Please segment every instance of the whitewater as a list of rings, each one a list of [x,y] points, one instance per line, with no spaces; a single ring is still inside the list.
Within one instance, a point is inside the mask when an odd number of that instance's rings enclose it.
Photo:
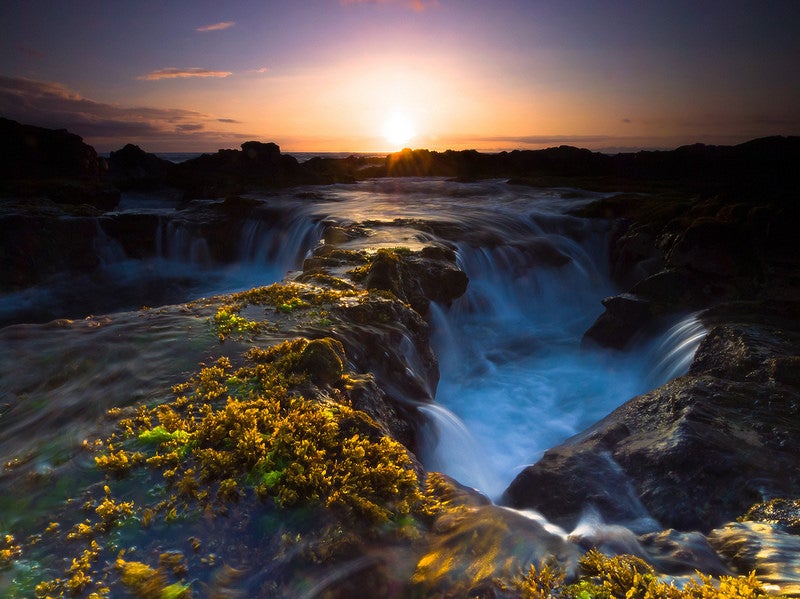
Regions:
[[[83,274],[62,273],[35,287],[0,297],[0,318],[8,327],[0,331],[0,344],[13,360],[3,360],[2,377],[8,415],[18,423],[1,431],[0,447],[13,454],[21,430],[29,444],[31,430],[48,423],[42,437],[70,436],[71,422],[58,416],[66,409],[88,427],[92,416],[147,395],[148,385],[125,379],[126,373],[162,371],[165,355],[186,356],[178,340],[153,334],[151,340],[137,340],[139,351],[133,351],[113,328],[133,316],[115,317],[106,334],[117,359],[86,364],[86,357],[98,352],[77,337],[43,324],[50,320],[120,313],[265,285],[288,276],[321,241],[326,227],[360,225],[366,234],[341,245],[350,248],[419,248],[430,243],[452,247],[470,280],[466,294],[449,306],[433,304],[428,315],[441,376],[431,404],[412,397],[425,421],[419,432],[419,456],[427,470],[441,471],[497,500],[519,470],[536,461],[544,451],[589,426],[629,399],[684,373],[705,331],[692,315],[667,323],[634,341],[627,351],[600,350],[582,342],[583,334],[602,311],[601,299],[618,292],[608,267],[609,222],[572,217],[569,212],[603,195],[574,190],[529,188],[493,181],[463,183],[440,179],[386,179],[257,195],[246,198],[282,217],[244,219],[226,242],[232,247],[221,253],[207,237],[204,222],[169,198],[126,193],[116,215],[156,218],[148,256],[130,256],[113,234],[107,217],[93,217],[99,267]],[[19,371],[46,374],[40,367],[42,347],[46,347],[50,360],[76,375],[63,385],[31,381],[24,392],[25,403],[9,399],[20,394]],[[123,388],[141,384],[139,393],[93,391],[92,381],[112,376]]]

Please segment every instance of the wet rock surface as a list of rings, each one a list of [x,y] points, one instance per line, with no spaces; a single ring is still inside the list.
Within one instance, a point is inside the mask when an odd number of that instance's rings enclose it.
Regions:
[[[112,170],[117,186],[146,189],[167,184],[180,188],[185,203],[165,222],[161,215],[104,213],[106,205],[74,208],[88,198],[58,182],[34,202],[13,189],[20,206],[4,203],[2,256],[5,289],[23,289],[59,273],[92,271],[104,255],[97,248],[111,238],[129,259],[159,256],[158,231],[169,225],[210,242],[198,255],[212,263],[226,263],[241,255],[236,239],[250,225],[292,226],[292,213],[237,194],[248,190],[384,176],[525,177],[526,183],[589,177],[598,186],[663,178],[700,196],[631,194],[609,198],[586,209],[581,215],[618,219],[610,256],[625,292],[604,301],[606,312],[587,334],[587,342],[622,348],[664,316],[695,310],[708,330],[688,374],[629,401],[587,430],[552,449],[511,483],[504,500],[513,508],[534,508],[549,518],[492,505],[485,497],[437,474],[425,473],[416,457],[421,405],[433,401],[439,374],[427,320],[431,301],[445,306],[464,294],[470,281],[458,266],[452,242],[503,250],[502,238],[445,222],[327,223],[320,243],[297,270],[274,286],[99,319],[6,327],[0,339],[7,347],[40,356],[47,369],[10,378],[18,404],[0,403],[0,417],[13,417],[9,447],[25,447],[0,470],[2,489],[26,489],[41,499],[55,480],[89,479],[73,453],[114,466],[109,477],[94,476],[77,503],[46,496],[44,518],[61,520],[26,546],[7,535],[0,546],[3,558],[32,550],[77,559],[51,590],[90,590],[82,575],[119,586],[138,559],[158,558],[157,583],[180,592],[185,571],[201,577],[206,589],[219,595],[322,594],[345,597],[359,592],[376,596],[520,596],[505,582],[528,564],[555,557],[572,577],[579,553],[591,547],[640,556],[665,573],[683,575],[698,567],[711,574],[756,572],[785,592],[797,592],[796,498],[800,493],[800,302],[795,207],[782,165],[796,154],[796,140],[776,139],[729,149],[700,146],[612,159],[572,148],[486,157],[475,152],[404,152],[384,160],[298,163],[273,144],[250,142],[174,169],[137,149],[123,147]],[[114,408],[99,426],[84,422],[77,433],[101,438],[125,421],[129,437],[48,450],[51,463],[38,459],[42,448],[18,441],[53,389],[81,384],[82,378],[109,383],[78,398],[59,415],[83,414],[108,389]],[[91,336],[138,356],[140,340],[155,331],[163,349],[146,358],[159,366],[136,376],[153,377],[138,395],[126,394],[124,376],[106,364]],[[520,269],[562,266],[570,259],[542,238],[515,244]],[[123,557],[115,544],[94,548],[131,508],[123,499],[149,506],[134,517],[138,545]],[[418,247],[369,247],[366,235],[377,227],[414,227]],[[197,448],[190,425],[209,415],[219,419],[201,431],[220,445],[202,447],[191,466],[181,460]],[[78,333],[88,340],[69,356],[48,354],[60,333]],[[301,410],[275,428],[244,430],[257,413],[273,416],[293,407]],[[176,494],[157,506],[145,495],[167,488]],[[146,459],[151,470],[126,480],[123,473]],[[99,177],[90,160],[69,177]],[[158,537],[164,530],[179,526],[187,538]],[[332,489],[326,479],[343,464],[347,467]],[[764,145],[781,150],[766,161],[758,156]],[[188,382],[184,375],[202,360],[210,361]],[[179,362],[173,356],[186,341],[191,347]],[[769,192],[757,201],[746,195],[757,188]],[[189,398],[206,400],[207,407],[193,408]],[[261,392],[276,394],[266,410]],[[177,396],[171,403],[164,397],[171,384]],[[260,454],[268,468],[247,461]],[[730,523],[745,512],[748,522]]]
[[[618,218],[619,228],[612,241],[611,258],[619,280],[630,291],[603,300],[605,311],[585,334],[585,343],[623,349],[665,315],[696,312],[708,331],[695,355],[688,374],[629,401],[595,425],[550,450],[516,478],[505,493],[505,502],[515,507],[534,508],[568,529],[578,523],[588,505],[607,523],[639,523],[643,514],[653,517],[657,527],[706,533],[742,515],[755,503],[800,495],[800,444],[800,386],[794,372],[800,350],[800,288],[796,261],[800,244],[791,231],[798,220],[796,204],[783,188],[750,195],[747,190],[696,197],[624,195],[611,197],[579,211],[584,215]]]

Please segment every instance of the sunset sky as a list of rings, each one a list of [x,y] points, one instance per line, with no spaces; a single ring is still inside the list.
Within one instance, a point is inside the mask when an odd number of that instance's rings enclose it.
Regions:
[[[438,150],[472,148],[490,151],[566,144],[608,151],[643,148],[671,148],[690,143],[733,144],[768,135],[800,135],[800,0],[629,0],[329,0],[171,1],[5,0],[0,7],[0,116],[35,125],[70,129],[103,153],[133,141],[147,151],[214,151],[252,139],[277,142],[284,151],[393,151],[405,146]]]

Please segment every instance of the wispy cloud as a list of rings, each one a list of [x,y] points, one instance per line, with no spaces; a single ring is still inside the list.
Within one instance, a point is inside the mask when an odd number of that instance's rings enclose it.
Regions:
[[[123,106],[95,101],[84,97],[60,83],[38,81],[29,79],[0,76],[0,115],[24,123],[50,128],[65,128],[81,136],[100,151],[118,148],[129,142],[140,144],[150,151],[166,151],[178,148],[194,148],[203,151],[224,147],[234,147],[249,139],[258,139],[252,134],[242,134],[223,129],[221,124],[238,124],[235,120],[183,109],[140,106]]]
[[[225,21],[195,28],[196,32],[206,32],[224,30],[232,27],[235,25],[235,21]]]
[[[165,79],[184,78],[208,78],[206,77],[223,78],[233,74],[229,71],[217,71],[201,68],[190,68],[186,69],[172,68],[163,68],[138,77],[136,79],[152,81]]]
[[[439,6],[439,0],[340,0],[340,4],[344,6],[370,4],[391,4],[404,6],[416,12],[422,12],[430,8],[434,8]]]
[[[488,142],[511,143],[518,145],[529,146],[538,146],[550,144],[556,144],[561,145],[579,143],[591,143],[606,142],[616,138],[615,137],[606,135],[530,135],[528,136],[510,136],[482,137],[475,139],[482,142]]]

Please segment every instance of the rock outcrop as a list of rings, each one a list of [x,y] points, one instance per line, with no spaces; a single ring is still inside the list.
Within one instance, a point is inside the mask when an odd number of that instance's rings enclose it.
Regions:
[[[630,286],[628,292],[603,301],[606,310],[586,333],[586,341],[622,350],[647,324],[660,317],[698,310],[731,300],[788,299],[798,297],[796,276],[798,243],[794,225],[800,217],[800,211],[796,203],[765,191],[754,199],[740,199],[720,194],[707,198],[699,196],[628,195],[612,197],[578,211],[580,215],[618,218],[618,232],[612,244],[612,268],[621,284]]]
[[[641,531],[648,527],[708,531],[742,515],[752,504],[780,497],[796,498],[800,493],[800,436],[800,380],[794,373],[800,353],[800,281],[798,275],[800,244],[794,231],[798,218],[797,204],[769,185],[753,198],[718,193],[712,196],[615,196],[581,210],[582,215],[617,218],[619,227],[610,253],[620,282],[631,286],[625,293],[602,300],[606,310],[585,334],[585,343],[621,349],[645,334],[661,318],[697,311],[708,332],[696,353],[688,374],[631,400],[592,427],[546,452],[538,462],[525,469],[506,490],[505,501],[515,507],[535,508],[567,528],[576,525],[585,509],[595,509],[606,522],[623,523]]]
[[[175,164],[160,158],[154,154],[148,153],[133,144],[127,144],[121,150],[111,152],[109,158],[109,176],[113,184],[120,190],[149,190],[156,189],[164,185],[168,174]]]
[[[294,157],[281,154],[278,144],[249,141],[241,144],[241,150],[220,150],[215,154],[208,154],[176,164],[171,170],[167,178],[169,184],[184,190],[186,199],[217,197],[239,193],[254,188],[270,188],[319,183],[318,179],[301,166]]]
[[[99,157],[93,148],[83,142],[82,138],[65,130],[52,130],[19,123],[0,117],[0,196],[20,198],[44,198],[60,204],[87,204],[97,208],[107,210],[116,206],[119,200],[119,191],[106,184],[102,178],[107,167],[105,161]]]
[[[782,316],[752,322],[747,312],[768,308],[744,304],[735,320],[727,315],[725,324],[713,326],[699,348],[689,374],[630,401],[586,431],[547,451],[541,460],[521,473],[507,490],[506,501],[516,507],[533,507],[567,528],[576,525],[583,510],[592,505],[606,521],[637,525],[643,516],[651,516],[660,528],[708,531],[743,514],[753,504],[774,497],[796,497],[800,491],[800,386],[791,373],[800,341],[800,328],[786,328],[790,320],[800,316],[800,305],[774,307]]]

